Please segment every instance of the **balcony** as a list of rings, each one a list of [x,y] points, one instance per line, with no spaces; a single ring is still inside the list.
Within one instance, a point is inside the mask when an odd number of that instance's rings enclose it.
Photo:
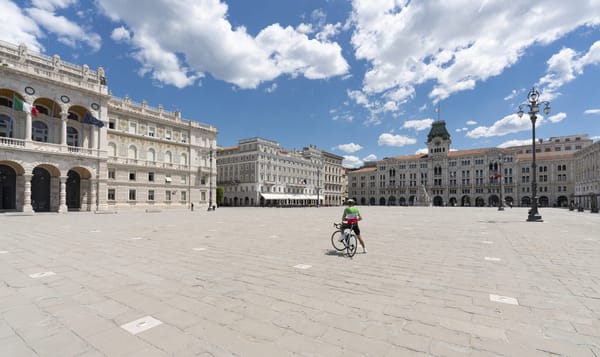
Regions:
[[[33,151],[47,153],[65,154],[79,156],[92,157],[96,157],[100,156],[101,150],[80,147],[72,146],[65,146],[58,144],[34,141],[4,137],[0,137],[0,148],[9,148],[14,150]]]
[[[131,158],[110,156],[108,158],[108,163],[115,164],[134,166],[139,166],[155,168],[160,168],[174,170],[188,170],[189,166],[187,165],[171,163],[152,161]]]

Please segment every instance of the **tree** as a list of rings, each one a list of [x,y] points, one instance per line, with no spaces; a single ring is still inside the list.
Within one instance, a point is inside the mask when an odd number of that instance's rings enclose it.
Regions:
[[[217,205],[221,206],[223,202],[224,194],[224,188],[222,187],[217,187],[216,190],[216,197]]]

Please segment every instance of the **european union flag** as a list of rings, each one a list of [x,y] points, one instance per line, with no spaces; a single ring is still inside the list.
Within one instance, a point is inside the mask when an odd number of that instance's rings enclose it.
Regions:
[[[98,119],[93,116],[89,111],[86,115],[84,122],[85,123],[95,125],[101,128],[102,127],[104,126],[104,123]]]

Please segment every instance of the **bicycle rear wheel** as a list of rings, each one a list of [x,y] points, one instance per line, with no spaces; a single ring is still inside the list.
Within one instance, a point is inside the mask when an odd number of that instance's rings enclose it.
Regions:
[[[343,241],[340,241],[341,237],[341,231],[338,230],[338,231],[333,232],[332,236],[331,237],[331,242],[334,248],[339,251],[343,251],[346,248]]]
[[[349,257],[353,257],[355,254],[357,250],[357,239],[355,234],[353,233],[348,237],[347,248],[347,252]]]

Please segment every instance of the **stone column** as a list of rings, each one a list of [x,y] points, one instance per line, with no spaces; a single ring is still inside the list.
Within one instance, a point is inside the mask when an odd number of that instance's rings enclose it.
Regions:
[[[89,182],[89,189],[90,195],[89,202],[90,202],[89,206],[89,210],[91,211],[98,210],[97,193],[97,187],[98,183],[97,180],[90,179]]]
[[[68,113],[64,112],[61,112],[61,129],[60,144],[66,147],[67,143],[67,127]]]
[[[58,212],[61,213],[66,213],[68,212],[68,208],[66,205],[66,182],[68,178],[68,176],[60,176],[60,184],[59,201],[60,203]]]
[[[90,125],[90,148],[94,150],[98,149],[97,148],[97,143],[98,127],[95,125]]]
[[[24,174],[24,197],[23,212],[26,213],[33,213],[33,209],[31,203],[31,186],[32,174]]]
[[[32,116],[31,112],[27,112],[26,115],[25,132],[25,136],[24,140],[29,141],[33,140],[32,139]]]

